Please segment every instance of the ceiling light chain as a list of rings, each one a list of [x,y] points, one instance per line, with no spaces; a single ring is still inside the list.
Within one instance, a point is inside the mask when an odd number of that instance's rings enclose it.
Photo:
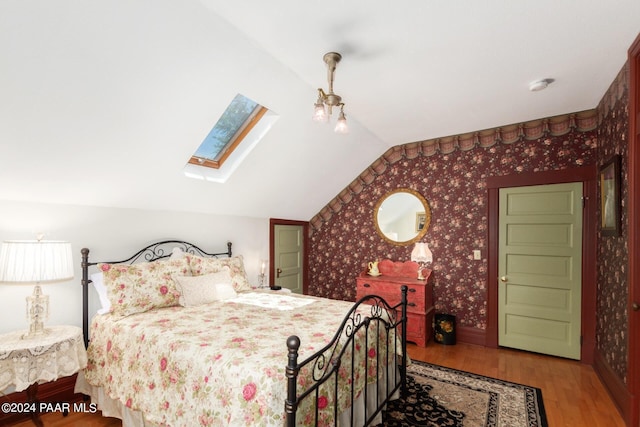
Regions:
[[[327,66],[328,92],[325,93],[322,88],[318,88],[318,98],[314,106],[313,120],[319,122],[328,122],[331,115],[333,107],[340,107],[340,111],[335,129],[336,133],[348,133],[348,128],[344,111],[344,104],[341,97],[333,92],[334,73],[337,65],[342,58],[340,54],[335,52],[329,52],[324,55],[323,59]]]

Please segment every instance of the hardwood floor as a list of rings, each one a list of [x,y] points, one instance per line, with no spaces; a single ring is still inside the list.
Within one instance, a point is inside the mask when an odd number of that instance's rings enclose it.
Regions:
[[[575,361],[506,349],[493,349],[465,344],[446,346],[430,342],[425,349],[410,344],[409,354],[412,359],[424,361],[452,368],[541,388],[549,425],[553,427],[576,427],[580,426],[601,427],[625,427],[619,412],[591,367]],[[58,413],[44,415],[42,419],[45,427],[120,427],[122,422],[113,418],[104,418],[97,414],[73,413],[66,417]],[[22,427],[34,426],[29,420],[15,425]]]
[[[621,415],[591,366],[576,361],[507,349],[493,349],[465,344],[458,344],[450,346],[429,343],[426,348],[411,346],[408,353],[414,359],[504,380],[541,388],[549,426],[554,427],[576,427],[580,426],[601,427],[621,427],[625,426]]]

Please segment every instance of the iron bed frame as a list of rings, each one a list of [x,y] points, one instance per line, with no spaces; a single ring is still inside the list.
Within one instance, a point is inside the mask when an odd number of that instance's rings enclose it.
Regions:
[[[375,408],[369,408],[366,404],[369,392],[366,383],[363,389],[365,426],[369,425],[378,415],[392,398],[406,395],[406,377],[407,355],[406,348],[407,298],[408,286],[401,286],[401,302],[393,307],[379,296],[371,295],[358,300],[347,314],[330,342],[323,348],[302,361],[298,361],[299,350],[301,343],[297,336],[290,336],[286,341],[288,352],[285,372],[287,380],[286,392],[287,396],[284,405],[287,427],[294,427],[296,423],[296,411],[301,402],[307,398],[313,398],[318,402],[320,387],[331,380],[334,381],[334,402],[338,402],[338,372],[343,363],[343,358],[349,349],[353,360],[356,333],[365,333],[365,348],[373,347],[376,351],[376,375],[378,379],[384,378],[383,392],[377,385],[374,392],[377,404]],[[227,241],[227,252],[208,253],[194,244],[179,240],[165,240],[148,245],[128,258],[119,261],[105,262],[111,264],[132,264],[136,262],[151,262],[170,257],[173,249],[177,247],[186,253],[207,257],[232,257],[232,243]],[[83,297],[83,327],[85,347],[89,346],[89,285],[92,281],[89,277],[89,268],[103,262],[89,262],[89,248],[82,248],[81,258]],[[299,371],[308,365],[313,373],[312,385],[299,392],[297,382]],[[368,331],[376,327],[376,343],[369,343]],[[334,426],[338,421],[338,408],[336,403],[334,407]],[[352,404],[349,415],[352,426],[355,415]],[[318,405],[315,405],[315,425],[318,425]],[[351,384],[355,383],[355,374],[352,369],[350,376]],[[354,388],[352,384],[350,402],[354,402]],[[368,358],[365,358],[365,373],[368,372]],[[387,338],[385,344],[380,341],[381,335]],[[380,348],[386,348],[384,355],[380,355]],[[400,333],[400,349],[396,336]],[[378,333],[384,328],[385,333]],[[368,316],[362,313],[369,311]],[[368,376],[364,374],[365,382]]]
[[[227,241],[227,251],[219,253],[208,253],[197,246],[191,243],[179,240],[165,240],[148,245],[128,258],[119,261],[89,262],[89,254],[90,250],[87,248],[81,248],[81,264],[82,274],[81,283],[83,290],[83,330],[85,349],[89,345],[89,285],[92,281],[89,277],[88,271],[90,266],[95,266],[101,263],[112,264],[132,264],[137,261],[150,262],[170,257],[174,248],[179,248],[185,253],[207,257],[232,256],[232,243]]]

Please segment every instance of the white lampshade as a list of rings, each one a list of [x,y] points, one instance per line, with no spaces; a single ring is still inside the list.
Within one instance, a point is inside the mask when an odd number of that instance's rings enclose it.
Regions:
[[[0,282],[35,283],[33,294],[26,297],[26,315],[30,322],[29,331],[21,338],[28,339],[48,334],[50,330],[44,329],[44,321],[49,317],[49,297],[42,293],[40,283],[64,280],[73,278],[74,272],[73,266],[71,244],[63,241],[23,240],[3,242],[0,252]]]
[[[23,282],[34,283],[63,280],[73,278],[74,273],[71,243],[63,241],[14,240],[16,241],[4,241],[0,253],[0,282]]]
[[[431,251],[426,243],[422,242],[418,242],[412,251],[411,256],[411,260],[415,262],[422,263],[431,263],[433,260],[433,256]]]

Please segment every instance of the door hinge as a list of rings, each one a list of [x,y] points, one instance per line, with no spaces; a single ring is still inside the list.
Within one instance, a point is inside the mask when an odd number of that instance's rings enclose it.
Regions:
[[[580,346],[584,345],[583,344],[583,336],[580,336]]]
[[[581,197],[583,208],[587,207],[586,206],[586,204],[588,197],[584,196]]]

